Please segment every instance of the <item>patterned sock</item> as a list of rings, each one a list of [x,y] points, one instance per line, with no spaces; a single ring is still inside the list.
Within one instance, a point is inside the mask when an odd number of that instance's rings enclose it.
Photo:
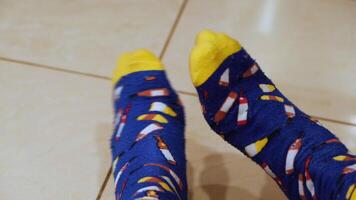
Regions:
[[[281,93],[262,71],[259,66],[240,45],[238,42],[223,34],[207,30],[201,32],[197,38],[196,45],[192,51],[190,61],[191,78],[198,92],[204,116],[210,127],[223,138],[258,164],[274,179],[289,199],[349,199],[356,200],[355,186],[356,182],[356,157],[348,153],[348,149],[329,131],[300,110]]]
[[[185,152],[184,129],[185,125],[183,108],[176,93],[170,85],[166,77],[163,66],[159,60],[150,52],[146,50],[139,50],[134,52],[122,55],[118,62],[118,66],[114,72],[113,83],[114,81],[114,91],[113,95],[115,116],[114,121],[114,130],[111,142],[116,199],[169,200],[183,200],[187,199],[186,167]]]

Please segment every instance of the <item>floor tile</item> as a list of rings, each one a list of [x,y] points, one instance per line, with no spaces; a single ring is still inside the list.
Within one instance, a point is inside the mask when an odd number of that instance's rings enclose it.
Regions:
[[[200,106],[196,97],[181,95],[181,98],[185,106],[185,111],[189,110],[186,120],[187,123],[186,132],[188,168],[188,178],[190,190],[190,199],[194,200],[209,199],[214,200],[218,199],[225,200],[235,200],[237,196],[241,199],[257,200],[258,199],[273,199],[280,200],[285,199],[284,195],[280,192],[276,184],[259,167],[229,145],[228,145],[218,136],[211,131],[205,122],[200,111]],[[347,144],[352,152],[356,153],[355,135],[356,127],[342,125],[326,122],[321,122],[339,136],[341,140]],[[113,177],[110,177],[110,180],[105,190],[101,200],[109,200],[114,199]]]
[[[356,72],[356,58],[354,54],[356,46],[356,30],[353,25],[356,24],[356,2],[349,0],[334,1],[330,0],[305,0],[299,1],[295,0],[285,1],[279,0],[253,1],[235,0],[209,1],[201,0],[190,0],[164,58],[164,62],[168,67],[170,77],[177,89],[194,92],[188,73],[188,60],[190,51],[194,43],[195,35],[201,30],[207,28],[227,33],[240,41],[252,55],[261,65],[266,73],[299,105],[311,114],[356,123],[356,86],[354,76]]]
[[[104,1],[96,0],[87,1],[83,0],[72,1],[68,0],[60,0],[48,1],[36,0],[22,1],[2,0],[0,10],[0,56],[43,64],[100,75],[110,76],[117,56],[121,53],[139,48],[148,48],[159,54],[170,30],[182,1],[178,0],[146,0],[142,1],[122,0],[108,0]]]
[[[110,163],[109,138],[111,134],[111,89],[110,82],[80,76],[34,68],[0,61],[0,89],[1,93],[0,104],[1,137],[0,142],[1,149],[0,154],[0,193],[1,199],[9,199],[14,200],[27,199],[46,200],[44,199],[62,200],[66,199],[85,200],[95,198],[105,176],[106,170]]]

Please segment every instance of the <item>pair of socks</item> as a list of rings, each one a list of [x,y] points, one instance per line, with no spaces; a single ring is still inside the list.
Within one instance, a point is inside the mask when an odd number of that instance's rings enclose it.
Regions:
[[[238,42],[224,34],[206,30],[199,33],[190,58],[190,73],[192,81],[197,90],[204,117],[212,130],[255,162],[273,178],[289,199],[356,199],[356,157],[348,153],[348,149],[329,131],[299,109],[282,94]],[[186,166],[184,132],[185,123],[183,107],[175,91],[170,85],[165,73],[163,65],[156,56],[147,50],[140,50],[122,55],[114,72],[113,80],[114,86],[113,98],[114,102],[114,131],[111,141],[116,199],[167,200],[187,200]]]

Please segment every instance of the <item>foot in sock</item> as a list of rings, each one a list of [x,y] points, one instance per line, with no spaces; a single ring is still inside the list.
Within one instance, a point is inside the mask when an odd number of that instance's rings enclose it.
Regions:
[[[284,192],[289,199],[356,199],[355,189],[356,185],[356,157],[348,153],[348,149],[329,131],[299,109],[282,94],[262,71],[260,67],[241,46],[237,41],[222,33],[215,33],[206,29],[200,33],[196,40],[196,44],[191,53],[190,62],[191,79],[198,93],[204,116],[210,127],[227,141],[257,163],[273,178]]]
[[[186,166],[184,136],[184,112],[177,95],[169,83],[166,77],[163,66],[157,57],[147,50],[138,50],[136,51],[122,55],[114,72],[113,80],[114,86],[113,98],[114,104],[114,129],[111,141],[114,180],[116,199],[141,199],[182,200],[187,199]]]

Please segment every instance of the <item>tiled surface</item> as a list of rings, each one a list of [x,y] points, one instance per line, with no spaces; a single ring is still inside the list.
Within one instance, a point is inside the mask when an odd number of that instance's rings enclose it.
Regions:
[[[164,58],[171,79],[175,88],[187,92],[194,92],[188,76],[188,57],[196,33],[205,27],[225,32],[239,39],[259,62],[284,93],[310,114],[356,124],[356,91],[354,78],[356,58],[353,53],[356,48],[356,2],[352,0],[288,0],[247,1],[243,0],[189,0]],[[36,68],[32,66],[0,61],[0,147],[0,199],[40,199],[67,200],[95,199],[110,165],[109,138],[111,134],[111,85],[108,81],[72,74]],[[44,1],[36,0],[22,1],[0,0],[0,57],[10,58],[99,75],[109,76],[118,54],[124,51],[144,47],[151,48],[157,55],[161,50],[183,0],[157,0],[83,1]],[[186,132],[190,196],[192,200],[215,199],[229,200],[234,199],[285,199],[275,184],[261,169],[224,142],[209,129],[203,120],[196,97],[180,95],[188,111]],[[356,153],[356,127],[321,121]],[[111,177],[101,199],[107,200],[114,199]]]
[[[197,98],[184,95],[180,95],[185,106],[185,110],[189,110],[186,121],[187,123],[186,131],[188,168],[188,178],[190,190],[190,199],[196,200],[209,199],[214,200],[218,199],[227,200],[238,198],[252,200],[263,199],[267,200],[272,199],[281,200],[285,198],[273,180],[266,175],[262,169],[222,140],[221,138],[212,132],[206,124],[200,112],[200,106]],[[354,141],[356,141],[356,127],[333,124],[335,123],[322,122],[323,125],[329,128],[350,148],[351,152],[356,153],[356,145]],[[114,199],[113,176],[110,180],[103,195],[102,199],[107,200]]]
[[[75,0],[55,0],[51,1],[35,0],[20,1],[6,0],[1,0],[0,13],[0,56],[54,66],[89,73],[100,75],[110,76],[117,56],[125,51],[133,50],[137,48],[150,48],[157,54],[160,52],[181,4],[181,0],[107,0],[103,1],[97,0]]]
[[[225,32],[238,39],[261,65],[266,73],[277,83],[282,87],[284,92],[295,99],[297,104],[304,108],[310,114],[356,123],[356,87],[354,79],[356,72],[356,56],[354,56],[356,47],[356,2],[349,0],[304,0],[300,1],[294,0],[267,0],[263,1],[225,0],[218,1],[190,0],[164,58],[164,62],[172,73],[170,77],[177,89],[188,91],[194,91],[189,78],[187,65],[190,51],[194,43],[196,33],[205,28],[209,28],[218,31]]]
[[[18,200],[22,199],[85,200],[95,198],[105,176],[107,167],[110,163],[109,138],[111,134],[111,118],[110,83],[99,80],[63,73],[53,72],[0,61],[0,89],[1,93],[0,104],[0,144],[1,148],[0,155],[0,199]]]

